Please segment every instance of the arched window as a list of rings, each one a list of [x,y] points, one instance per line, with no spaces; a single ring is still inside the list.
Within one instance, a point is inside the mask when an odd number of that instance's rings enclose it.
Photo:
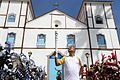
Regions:
[[[96,24],[103,24],[103,20],[102,16],[98,15],[96,17],[95,15]]]
[[[16,15],[12,13],[13,14],[9,14],[8,17],[8,22],[15,22]]]
[[[16,33],[12,32],[10,33],[8,33],[6,42],[8,42],[12,45],[14,45],[16,36]]]
[[[67,35],[67,45],[68,47],[72,45],[75,45],[75,35],[71,34]]]
[[[37,47],[45,47],[46,37],[46,35],[42,34],[38,34],[37,39]]]
[[[106,47],[106,43],[105,36],[101,34],[97,34],[97,40],[99,48],[105,48]]]

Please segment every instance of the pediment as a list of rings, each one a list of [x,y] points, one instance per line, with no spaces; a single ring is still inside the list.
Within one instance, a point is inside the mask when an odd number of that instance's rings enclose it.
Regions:
[[[55,28],[55,25],[58,24],[58,28],[87,28],[86,24],[83,23],[70,16],[59,10],[54,10],[49,12],[45,14],[43,14],[43,15],[36,18],[28,22],[27,21],[26,27],[39,28]]]

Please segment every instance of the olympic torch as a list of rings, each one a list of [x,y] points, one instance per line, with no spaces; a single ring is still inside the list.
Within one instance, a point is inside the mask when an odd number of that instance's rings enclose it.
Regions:
[[[57,41],[58,37],[57,39],[58,34],[56,30],[55,32],[55,49],[56,57],[58,57],[57,50]]]

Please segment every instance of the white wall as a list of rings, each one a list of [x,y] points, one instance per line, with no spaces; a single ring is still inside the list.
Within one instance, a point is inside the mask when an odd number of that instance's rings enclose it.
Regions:
[[[0,44],[4,46],[5,46],[5,42],[7,38],[7,35],[8,29],[4,29],[4,31],[1,27],[0,30]]]
[[[0,16],[0,27],[3,27],[5,23],[5,20],[6,16]]]
[[[26,27],[31,28],[56,28],[55,26],[57,20],[58,26],[57,28],[87,28],[88,27],[84,24],[78,21],[71,17],[70,17],[63,13],[57,10],[50,12],[33,20],[27,23],[26,26]]]
[[[87,14],[88,17],[92,17],[91,8],[91,6],[89,2],[86,6]]]
[[[113,44],[115,43],[111,41],[111,37],[110,32],[108,29],[90,29],[90,35],[91,39],[90,37],[91,40],[92,48],[99,48],[98,45],[97,40],[97,36],[95,35],[99,34],[103,34],[105,36],[106,44],[107,48],[113,48],[112,44]]]
[[[105,10],[107,21],[109,29],[110,28],[116,28],[113,15],[111,5],[106,4],[105,6]]]
[[[94,23],[94,27],[97,28],[107,28],[106,21],[104,13],[103,4],[96,4],[92,3],[91,6],[92,6],[92,10]],[[102,16],[103,20],[103,24],[96,24],[95,16],[97,16],[98,15]]]
[[[31,12],[30,6],[28,6],[27,12],[28,10],[27,15],[27,21],[33,20],[33,16]]]
[[[0,8],[0,27],[3,27],[4,25],[7,12],[8,5],[8,1],[2,1]]]
[[[32,58],[35,62],[37,66],[45,66],[47,72],[48,65],[47,67],[48,63],[49,65],[48,60],[48,56],[50,56],[54,50],[55,49],[24,49],[23,52],[28,58],[28,52],[31,51],[32,51],[32,53],[31,60]],[[87,64],[87,60],[85,56],[85,53],[90,53],[89,50],[78,50],[80,49],[76,50],[76,54],[79,58],[80,56],[80,59],[82,63],[83,64]],[[59,49],[60,53],[61,52],[63,53],[61,54],[68,55],[67,49]],[[89,55],[89,64],[91,64],[91,57],[90,56],[92,55]]]
[[[66,28],[86,28],[88,27],[84,24],[68,16],[66,16]]]
[[[110,29],[109,32],[110,30],[111,41],[112,39],[112,44],[114,48],[120,48],[119,40],[118,37],[117,30],[115,29]]]
[[[34,60],[36,65],[39,66],[41,66],[41,64],[44,68],[44,65],[47,73],[47,70],[48,66],[46,65],[50,64],[48,62],[48,56],[50,56],[55,49],[23,49],[23,53],[28,57],[28,52],[32,51],[32,54],[31,59],[33,59]],[[102,58],[101,55],[102,53],[104,55],[105,53],[105,58],[106,56],[105,61],[108,57],[109,54],[111,57],[111,53],[114,52],[115,54],[115,50],[92,50],[93,59],[93,63],[95,63],[98,59],[100,63]],[[79,58],[80,56],[80,59],[82,63],[83,64],[87,64],[87,59],[85,55],[85,53],[89,53],[90,54],[90,52],[89,50],[82,49],[78,49],[76,50],[76,54]],[[68,55],[68,53],[67,49],[57,49],[65,55]],[[120,54],[120,50],[116,50],[116,53],[118,61],[120,61],[119,56],[120,58],[119,52]],[[89,67],[92,63],[91,62],[91,55],[89,55],[88,62],[89,60]],[[16,49],[15,48],[14,52],[20,53],[20,50]]]
[[[120,61],[120,50],[116,50],[117,58],[118,61]]]
[[[90,34],[91,38],[92,48],[98,48],[97,37],[96,35],[99,34],[103,34],[105,37],[107,48],[116,48],[120,47],[119,44],[117,35],[116,30],[112,29],[111,30],[107,29],[90,29]]]
[[[37,39],[37,35],[40,34],[45,34],[46,36],[46,44],[45,48],[54,48],[55,46],[55,30],[46,29],[48,30],[44,29],[45,30],[36,29],[32,30],[34,29],[26,29],[25,32],[25,36],[24,40],[25,38],[24,43],[24,47],[34,47],[35,48],[36,47]],[[61,48],[66,48],[67,46],[67,35],[72,34],[74,34],[76,38],[75,37],[76,43],[76,47],[79,48],[89,48],[89,46],[88,35],[87,30],[71,30],[67,29],[69,30],[60,30],[56,31],[58,32],[58,47]]]
[[[7,14],[8,2],[9,1],[2,1],[0,9],[0,14]]]
[[[20,17],[19,27],[24,27],[26,21],[25,21],[27,9],[27,4],[28,6],[27,2],[23,2],[22,4]]]
[[[2,1],[0,9],[0,27],[4,27],[4,25],[7,27],[24,27],[26,14],[27,8],[27,3],[25,0],[24,2],[18,1],[9,1],[11,2],[7,1]],[[15,22],[10,22],[6,21],[8,20],[8,15],[12,13],[15,14],[16,18],[15,17]],[[33,15],[32,17],[30,10],[28,8],[28,16],[29,14],[28,18],[29,20],[33,19]],[[20,24],[19,22],[20,20]]]
[[[91,6],[90,3],[87,3],[86,7],[88,19],[89,25],[89,27],[93,27],[92,23],[93,24],[94,21],[94,27],[97,28],[108,28],[106,27],[111,28],[116,28],[113,15],[111,5],[110,4],[106,4],[102,3],[101,4],[95,3],[91,3]],[[101,15],[103,18],[103,24],[96,24],[95,17],[97,15]],[[93,17],[93,22],[92,20]]]
[[[23,2],[22,5],[21,15],[26,15],[27,7],[27,2]]]
[[[18,2],[11,1],[9,7],[7,18],[8,20],[8,15],[12,13],[14,13],[16,15],[15,22],[8,22],[6,19],[6,26],[9,27],[17,27],[18,25],[19,18],[20,12],[21,4],[22,3]]]
[[[23,49],[23,53],[28,56],[28,52],[31,51],[32,51],[33,54],[32,54],[31,58],[35,61],[36,65],[40,66],[41,65],[46,66],[48,65],[48,61],[47,56],[51,54],[55,49],[55,31],[59,32],[58,33],[58,42],[57,47],[60,49],[57,49],[66,55],[68,55],[67,50],[67,35],[69,34],[73,34],[75,35],[76,49],[77,47],[76,55],[77,55],[81,58],[82,64],[87,64],[85,53],[90,53],[90,49],[89,40],[88,34],[87,25],[84,24],[69,16],[64,13],[57,10],[51,12],[44,15],[33,20],[32,14],[30,13],[30,9],[29,7],[28,12],[27,21],[30,21],[26,23],[25,30],[24,40]],[[25,2],[23,2],[21,11],[21,15],[20,12],[21,3],[14,2],[10,2],[10,7],[8,13],[15,13],[16,15],[16,22],[14,23],[8,23],[7,21],[6,25],[8,28],[0,28],[0,43],[4,46],[7,36],[7,33],[12,32],[16,33],[15,46],[20,48],[14,50],[15,52],[20,53],[21,51],[21,47],[23,36],[23,28],[10,28],[11,27],[17,27],[18,25],[19,15],[20,17],[20,23],[19,27],[24,27],[25,21],[26,11],[27,3]],[[120,48],[116,29],[90,29],[90,33],[92,48],[98,48],[98,42],[97,44],[96,34],[98,34],[100,33],[104,35],[106,40],[107,48],[113,49],[114,48]],[[88,18],[89,23],[89,27],[93,28],[92,17],[92,15],[93,12],[93,16],[100,14],[102,17],[103,15],[104,24],[95,24],[95,28],[101,28],[99,27],[106,28],[107,28],[106,23],[105,16],[103,10],[103,4],[98,5],[93,3],[92,4],[92,13],[91,14],[91,8],[89,3],[87,6],[88,16],[92,18]],[[111,9],[110,5],[105,5],[105,9],[108,23],[109,28],[115,28],[115,26]],[[8,2],[4,2],[1,4],[0,13],[3,16],[0,16],[0,26],[4,26],[4,23],[6,15],[8,4]],[[37,48],[36,44],[37,42],[37,35],[40,34],[45,34],[46,36],[46,43],[45,48]],[[96,60],[100,58],[101,53],[105,53],[107,57],[112,51],[112,50],[104,50],[100,51],[98,50],[92,50],[93,56],[93,58],[94,64]],[[55,22],[56,20],[60,21],[60,24],[57,29],[55,26],[56,23]],[[117,50],[118,59],[120,60],[119,57],[120,50]],[[91,64],[91,54],[89,57],[89,64]],[[94,18],[94,23],[96,23],[95,20]],[[47,72],[47,67],[46,70]]]
[[[111,19],[113,19],[112,9],[110,4],[104,4],[105,6],[106,18]]]
[[[14,28],[9,28],[7,29],[0,29],[1,35],[0,33],[0,37],[1,41],[0,39],[1,42],[0,43],[4,46],[7,39],[7,34],[11,32],[17,33],[16,34],[16,35],[14,47],[21,47],[22,41],[23,31],[22,27],[21,29],[17,28],[18,29]]]
[[[43,16],[42,16],[27,23],[26,26],[26,27],[33,28],[33,27],[36,28],[51,28],[51,16],[49,15],[45,15]],[[37,25],[36,26],[36,24],[37,24]]]
[[[19,28],[20,27],[24,27],[25,25],[25,21],[26,23],[25,18],[25,16],[20,16]]]

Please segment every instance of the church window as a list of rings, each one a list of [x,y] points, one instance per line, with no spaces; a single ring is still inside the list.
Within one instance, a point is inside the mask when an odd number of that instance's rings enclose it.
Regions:
[[[45,47],[46,37],[46,35],[44,34],[38,34],[37,39],[37,47]]]
[[[106,47],[106,43],[105,36],[101,34],[97,34],[97,40],[99,48],[105,48]]]
[[[12,13],[13,14],[9,14],[8,17],[8,22],[15,22],[16,15]]]
[[[103,20],[102,16],[98,15],[96,17],[95,15],[96,24],[103,24]]]
[[[6,42],[8,42],[12,45],[14,45],[16,36],[16,33],[12,32],[10,33],[8,33]]]
[[[75,35],[71,34],[67,35],[67,45],[68,47],[72,45],[75,45]]]

